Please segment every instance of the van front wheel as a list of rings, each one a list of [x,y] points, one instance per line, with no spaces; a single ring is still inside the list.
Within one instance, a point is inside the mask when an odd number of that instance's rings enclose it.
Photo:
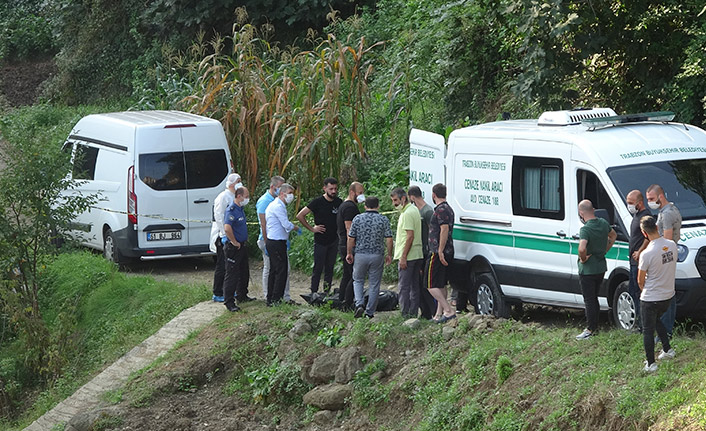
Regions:
[[[613,298],[612,310],[614,321],[617,327],[624,330],[631,330],[637,326],[637,308],[635,302],[630,294],[628,290],[629,286],[629,281],[623,281],[618,285]]]
[[[476,313],[484,315],[492,315],[505,318],[509,317],[509,310],[508,305],[504,299],[496,282],[492,275],[486,273],[477,276],[474,290],[476,297]]]
[[[105,232],[104,237],[103,250],[103,254],[106,260],[117,264],[121,263],[120,254],[112,231],[109,227]]]

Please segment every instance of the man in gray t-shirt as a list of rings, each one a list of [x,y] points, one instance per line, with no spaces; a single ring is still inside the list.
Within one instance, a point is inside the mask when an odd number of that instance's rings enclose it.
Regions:
[[[657,184],[653,184],[646,190],[646,196],[650,209],[659,211],[657,218],[657,226],[660,236],[678,243],[679,239],[682,220],[681,214],[674,204],[668,201],[665,193],[661,186]],[[669,308],[664,314],[661,319],[671,337],[675,321],[676,313],[676,297],[673,297]]]
[[[676,354],[670,346],[670,338],[664,325],[659,316],[666,312],[675,294],[674,290],[677,255],[677,248],[674,242],[659,235],[655,220],[650,216],[645,216],[640,221],[641,232],[650,240],[649,244],[640,255],[638,267],[638,284],[642,292],[640,298],[642,317],[643,340],[646,357],[645,371],[652,372],[657,369],[654,352],[654,333],[656,329],[664,348],[657,359],[673,358]]]

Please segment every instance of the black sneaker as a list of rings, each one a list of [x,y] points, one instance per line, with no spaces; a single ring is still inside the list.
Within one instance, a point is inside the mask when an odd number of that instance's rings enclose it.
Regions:
[[[365,317],[369,319],[373,319],[374,317],[374,315],[371,315],[366,313],[365,316]]]
[[[237,305],[233,304],[229,304],[227,305],[226,306],[227,310],[231,312],[236,312],[240,311],[240,309]]]
[[[356,318],[360,318],[362,317],[364,313],[364,309],[362,306],[358,306],[355,311],[354,316]]]
[[[255,298],[246,296],[242,299],[235,298],[237,299],[238,303],[245,303],[249,302],[254,301],[257,299]]]

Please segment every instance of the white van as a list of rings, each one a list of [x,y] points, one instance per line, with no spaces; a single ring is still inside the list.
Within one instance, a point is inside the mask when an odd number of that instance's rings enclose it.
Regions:
[[[599,216],[608,220],[618,234],[618,240],[607,255],[608,270],[599,297],[601,310],[610,310],[617,325],[628,330],[635,324],[634,303],[627,292],[629,275],[628,236],[632,218],[625,205],[625,195],[633,189],[644,191],[653,183],[660,184],[681,212],[683,219],[679,248],[676,285],[679,315],[703,316],[706,311],[706,173],[706,133],[698,127],[672,122],[673,114],[665,112],[618,116],[610,109],[545,112],[538,120],[501,121],[455,130],[449,135],[447,148],[443,136],[413,129],[410,136],[410,180],[431,197],[431,185],[441,181],[447,185],[447,198],[455,213],[454,238],[456,283],[469,290],[471,300],[480,313],[507,316],[511,305],[524,303],[583,308],[583,300],[578,281],[577,255],[579,231],[582,225],[578,216],[577,203],[585,198],[591,200]]]
[[[70,175],[81,183],[72,193],[98,194],[100,200],[95,206],[75,219],[73,235],[80,237],[84,245],[103,251],[105,257],[116,263],[132,258],[151,259],[213,254],[209,250],[209,239],[212,217],[213,199],[224,189],[226,178],[231,169],[230,153],[221,124],[215,120],[178,111],[138,111],[90,115],[83,118],[75,125],[65,144],[72,152],[73,169]]]

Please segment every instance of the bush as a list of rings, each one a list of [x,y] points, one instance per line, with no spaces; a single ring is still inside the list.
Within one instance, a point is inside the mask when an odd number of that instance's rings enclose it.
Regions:
[[[513,365],[511,360],[505,355],[501,355],[498,359],[496,363],[496,375],[497,373],[499,383],[501,384],[511,376],[513,372]]]
[[[0,62],[4,59],[10,60],[29,59],[50,54],[55,51],[55,44],[51,29],[51,25],[46,8],[46,3],[35,0],[10,0],[0,4]]]

